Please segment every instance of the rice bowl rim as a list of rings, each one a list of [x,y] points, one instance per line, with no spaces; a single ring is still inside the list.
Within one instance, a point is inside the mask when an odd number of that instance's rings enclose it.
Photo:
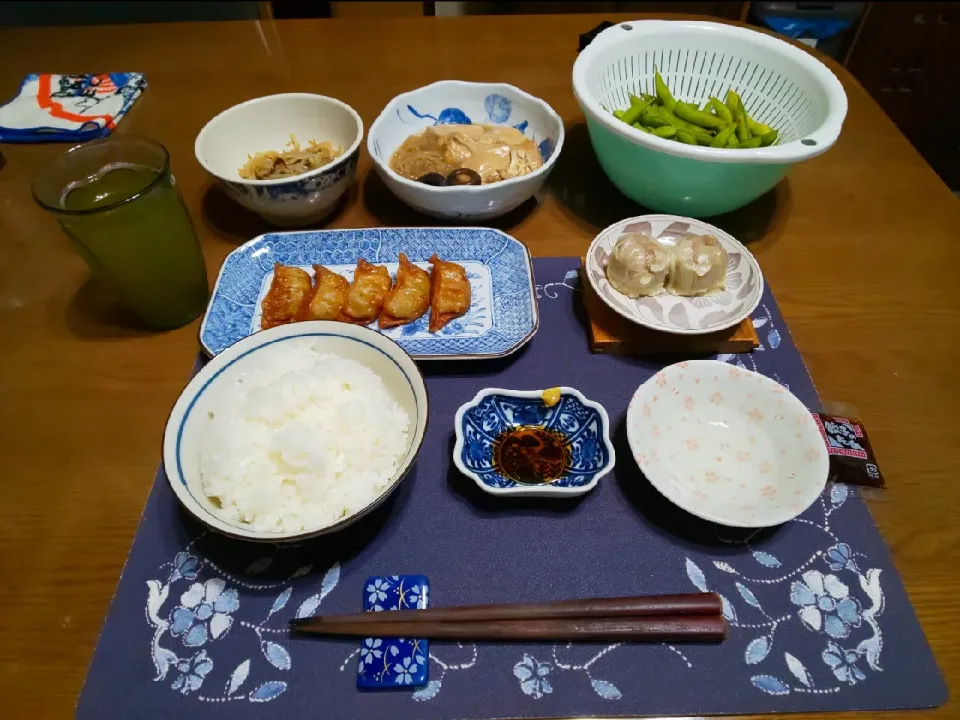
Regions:
[[[329,321],[307,321],[273,328],[255,333],[239,341],[213,358],[192,377],[174,404],[165,427],[162,451],[162,466],[169,485],[183,508],[205,527],[231,538],[256,542],[277,543],[298,542],[339,531],[366,516],[384,502],[396,489],[412,468],[421,451],[429,421],[429,392],[421,369],[405,350],[392,339],[370,328]],[[203,506],[188,486],[181,459],[181,445],[184,435],[184,428],[197,401],[225,370],[260,349],[283,341],[303,337],[332,337],[361,343],[379,352],[396,365],[413,391],[415,406],[418,402],[416,384],[422,388],[424,399],[423,424],[419,422],[418,409],[413,420],[413,439],[406,451],[406,460],[379,494],[363,507],[329,525],[291,532],[276,532],[248,529],[219,517]],[[391,347],[408,360],[416,374],[407,371],[394,356],[379,344]]]

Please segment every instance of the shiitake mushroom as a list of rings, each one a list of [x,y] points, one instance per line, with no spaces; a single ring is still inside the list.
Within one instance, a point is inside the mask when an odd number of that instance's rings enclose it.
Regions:
[[[481,185],[482,181],[481,176],[476,172],[467,168],[461,168],[452,171],[446,178],[446,183],[448,186],[457,185]]]
[[[447,179],[441,174],[437,172],[429,172],[417,178],[418,182],[428,185],[441,187],[447,185],[448,183]]]

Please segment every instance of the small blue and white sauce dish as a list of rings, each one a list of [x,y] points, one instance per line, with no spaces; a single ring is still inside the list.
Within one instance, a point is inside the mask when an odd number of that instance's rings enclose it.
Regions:
[[[363,121],[353,108],[337,99],[310,93],[285,93],[256,98],[231,107],[211,119],[198,134],[195,143],[195,157],[231,198],[275,225],[286,227],[296,227],[320,221],[333,211],[338,201],[354,180],[363,132]],[[263,152],[287,150],[293,138],[305,149],[311,141],[330,143],[341,150],[341,154],[328,164],[297,175],[267,179],[242,179],[239,172],[250,156]]]
[[[390,101],[371,126],[367,140],[368,151],[378,173],[392,193],[411,207],[432,216],[463,221],[487,220],[515,209],[540,190],[554,166],[564,141],[564,125],[559,115],[544,101],[508,84],[455,81],[441,81],[401,94]],[[532,141],[539,151],[543,164],[530,172],[495,182],[438,187],[401,176],[390,167],[391,157],[404,141],[429,127],[450,124],[467,125],[506,126],[517,130]]]
[[[572,387],[558,387],[545,390],[524,391],[490,388],[482,390],[470,401],[459,408],[455,418],[456,441],[453,456],[456,467],[487,493],[497,495],[561,497],[588,493],[615,466],[615,452],[610,439],[608,414],[601,405],[588,399]]]

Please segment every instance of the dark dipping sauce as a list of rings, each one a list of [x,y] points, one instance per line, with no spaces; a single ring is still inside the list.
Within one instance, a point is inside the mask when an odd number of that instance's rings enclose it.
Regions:
[[[570,445],[566,438],[559,433],[536,426],[518,426],[504,432],[495,441],[493,447],[493,468],[504,477],[523,484],[546,484],[561,477],[570,465]]]

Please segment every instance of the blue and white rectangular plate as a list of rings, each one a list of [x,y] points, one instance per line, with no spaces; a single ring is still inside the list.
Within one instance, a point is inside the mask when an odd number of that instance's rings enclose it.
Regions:
[[[455,319],[435,334],[427,330],[429,312],[414,323],[382,331],[417,360],[484,359],[507,356],[523,346],[537,332],[539,317],[531,258],[526,247],[513,237],[497,230],[486,228],[385,228],[373,229],[280,232],[261,235],[231,252],[223,263],[200,330],[200,342],[205,352],[212,356],[260,329],[261,303],[272,283],[274,262],[301,267],[313,275],[312,264],[321,264],[351,280],[358,259],[386,265],[392,276],[397,270],[399,252],[404,252],[412,262],[429,269],[429,259],[435,252],[440,258],[464,265],[471,285],[471,309],[462,317]]]

